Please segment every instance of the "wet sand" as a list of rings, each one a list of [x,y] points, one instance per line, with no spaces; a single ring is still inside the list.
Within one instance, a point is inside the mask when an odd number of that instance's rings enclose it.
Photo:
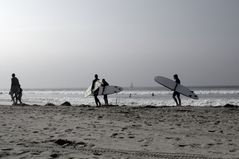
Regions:
[[[151,107],[107,106],[102,107],[86,106],[12,106],[2,105],[0,108],[0,158],[55,158],[110,159],[123,159],[168,158],[190,158],[194,159],[213,158],[239,158],[239,108],[211,107]]]

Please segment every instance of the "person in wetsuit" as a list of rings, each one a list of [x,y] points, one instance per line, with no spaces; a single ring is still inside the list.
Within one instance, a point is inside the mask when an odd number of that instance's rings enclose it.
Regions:
[[[22,103],[22,99],[21,101],[22,97],[22,93],[23,91],[21,87],[20,86],[19,91],[16,97],[16,105],[18,102],[18,100],[21,105]]]
[[[96,105],[97,106],[101,106],[101,104],[97,96],[98,96],[99,88],[95,89],[95,85],[97,81],[99,81],[98,75],[96,74],[95,73],[95,78],[92,83],[91,90],[94,96],[95,101]]]
[[[105,79],[102,79],[103,92],[104,96],[103,99],[104,97],[105,105],[108,105],[108,99],[107,94],[104,94],[105,87],[110,85],[108,83],[108,81],[107,83]]]
[[[17,103],[17,98],[18,94],[20,91],[20,86],[18,78],[14,75],[16,74],[14,72],[12,75],[11,81],[11,85],[10,92],[9,93],[13,102],[13,105],[16,105]]]
[[[173,96],[174,101],[175,101],[177,106],[181,106],[181,102],[180,93],[176,91],[176,89],[179,83],[180,84],[181,83],[179,77],[178,79],[178,75],[176,74],[173,76],[176,83],[176,85],[174,89]]]

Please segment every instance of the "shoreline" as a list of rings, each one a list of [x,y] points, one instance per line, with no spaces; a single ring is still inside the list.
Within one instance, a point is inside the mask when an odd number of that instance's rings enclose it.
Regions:
[[[61,103],[63,104],[46,103],[45,105],[35,104],[30,104],[24,103],[15,105],[7,104],[0,104],[0,108],[2,106],[10,106],[15,107],[13,106],[25,107],[29,106],[30,108],[31,106],[35,107],[39,106],[40,107],[47,107],[45,106],[56,107],[62,106],[71,107],[92,107],[103,108],[120,107],[140,108],[161,108],[165,107],[170,108],[168,107],[181,108],[189,108],[191,107],[196,108],[200,107],[198,108],[239,108],[239,105],[229,104],[213,106],[214,105],[202,106],[197,106],[185,105],[179,106],[165,105],[161,106],[163,105],[103,105],[99,106],[86,104],[77,104],[71,105],[71,103],[66,101],[67,102]]]
[[[239,109],[232,107],[217,107],[173,106],[156,107],[152,106],[139,107],[123,106],[108,106],[98,107],[86,105],[82,106],[20,106],[0,105],[0,119],[1,123],[0,128],[0,156],[4,158],[19,158],[23,157],[28,158],[50,158],[56,156],[63,158],[112,158],[159,158],[165,156],[164,158],[175,158],[178,154],[182,158],[216,158],[235,158],[239,156]],[[141,157],[136,154],[143,154]]]

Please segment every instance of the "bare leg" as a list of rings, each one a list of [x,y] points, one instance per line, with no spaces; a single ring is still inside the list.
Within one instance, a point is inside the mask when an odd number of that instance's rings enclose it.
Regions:
[[[108,105],[108,100],[107,95],[104,95],[105,106],[106,105]]]
[[[100,99],[99,101],[98,97],[95,98],[97,98],[98,106],[101,106]]]
[[[22,94],[18,94],[16,102],[17,101],[21,102],[19,103],[22,104],[21,97],[22,99]]]
[[[94,101],[95,99],[96,106],[98,106],[97,96],[95,94],[94,97]]]
[[[181,101],[180,94],[177,95],[178,101],[179,106],[181,106]]]
[[[96,106],[101,106],[101,104],[97,96],[98,95],[94,95],[94,99],[95,99]]]
[[[18,101],[15,100],[16,96],[16,94],[14,92],[12,95],[11,93],[11,98],[13,102],[13,106],[14,105],[18,104],[16,102]],[[14,95],[15,95],[15,96],[14,97]]]
[[[173,98],[176,103],[177,107],[179,104],[176,98],[177,94],[177,92],[174,92],[173,94]]]
[[[177,100],[175,96],[173,96],[174,102],[175,100],[177,107],[179,105]]]

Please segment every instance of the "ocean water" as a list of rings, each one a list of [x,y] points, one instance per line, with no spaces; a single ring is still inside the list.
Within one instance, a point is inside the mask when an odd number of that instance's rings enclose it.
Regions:
[[[173,106],[176,104],[172,98],[172,91],[161,87],[146,87],[142,88],[135,88],[131,89],[126,87],[122,92],[108,96],[110,104],[116,105],[143,106],[151,105],[154,106]],[[23,95],[22,100],[24,103],[31,104],[45,105],[47,103],[52,103],[58,105],[66,101],[70,102],[73,105],[95,105],[93,97],[89,97],[85,98],[84,95],[85,89],[23,89]],[[189,106],[187,105],[196,106],[222,106],[228,104],[239,105],[239,86],[231,86],[229,87],[189,87],[199,96],[199,100],[194,100],[181,95],[182,103],[183,106]],[[0,105],[6,104],[11,105],[12,103],[9,94],[9,90],[0,90]],[[101,103],[104,103],[102,96],[99,96]],[[154,94],[154,96],[151,95]]]

